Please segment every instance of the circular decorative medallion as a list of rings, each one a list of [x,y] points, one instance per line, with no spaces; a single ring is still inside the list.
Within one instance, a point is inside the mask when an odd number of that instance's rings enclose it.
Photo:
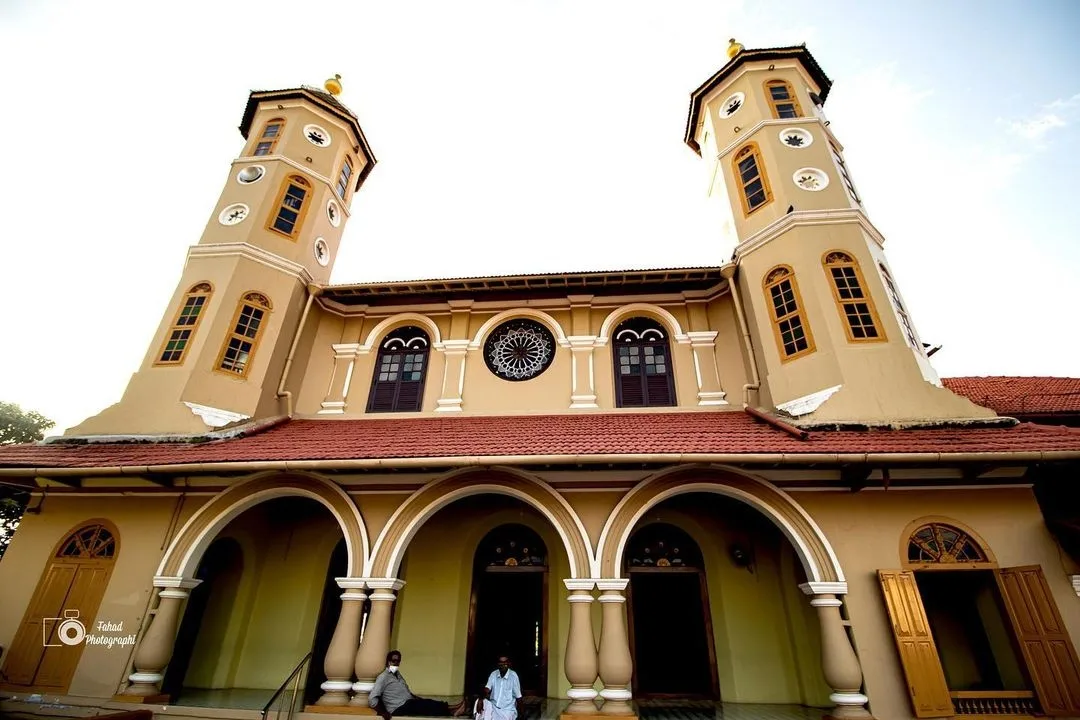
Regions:
[[[742,92],[736,92],[724,101],[720,111],[720,117],[724,119],[728,118],[735,114],[743,105],[745,101],[745,94]]]
[[[237,175],[237,181],[242,184],[251,184],[260,180],[265,175],[265,168],[260,165],[253,165],[241,169]]]
[[[548,368],[554,357],[555,342],[552,333],[540,323],[525,318],[506,322],[497,327],[489,336],[484,347],[484,357],[490,371],[504,380],[517,381],[528,380],[541,374]]]
[[[821,170],[814,168],[801,168],[793,174],[793,180],[800,188],[810,191],[819,191],[825,189],[829,183],[829,178],[827,174]]]
[[[332,199],[328,201],[326,209],[328,219],[335,228],[340,226],[341,220],[341,210],[337,203]]]
[[[331,141],[331,136],[325,129],[316,125],[310,124],[303,127],[303,132],[306,139],[314,145],[321,147],[326,147],[330,145]]]
[[[246,204],[237,203],[228,206],[220,213],[218,219],[221,224],[228,226],[235,225],[243,221],[249,215],[249,208]]]
[[[779,136],[782,143],[787,147],[800,149],[808,147],[813,143],[813,135],[809,132],[801,128],[789,128],[781,131]]]
[[[330,258],[330,253],[329,246],[321,236],[315,240],[313,247],[313,251],[315,258],[320,265],[325,267],[329,264]]]

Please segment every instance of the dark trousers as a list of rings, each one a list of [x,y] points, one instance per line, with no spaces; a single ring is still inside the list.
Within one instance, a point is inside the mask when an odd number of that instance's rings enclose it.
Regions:
[[[395,716],[447,717],[449,717],[451,713],[448,703],[440,701],[417,697],[408,700],[391,714]]]

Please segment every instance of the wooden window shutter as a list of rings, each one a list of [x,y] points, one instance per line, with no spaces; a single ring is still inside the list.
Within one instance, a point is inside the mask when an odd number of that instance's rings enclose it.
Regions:
[[[619,407],[640,407],[646,405],[642,376],[635,374],[620,374],[619,378],[620,400]]]
[[[879,570],[878,574],[905,676],[915,715],[919,718],[948,717],[955,714],[949,691],[925,610],[916,583],[914,573],[909,571]]]
[[[1080,660],[1064,625],[1041,568],[1037,565],[998,569],[996,576],[1011,621],[1043,711],[1046,715],[1075,717],[1080,715]]]

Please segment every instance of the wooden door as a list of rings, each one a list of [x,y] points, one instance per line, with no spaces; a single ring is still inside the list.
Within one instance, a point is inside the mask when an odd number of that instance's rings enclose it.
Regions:
[[[948,717],[954,715],[954,709],[936,646],[933,639],[928,619],[916,583],[914,573],[909,571],[879,570],[878,574],[910,696],[915,714],[917,718]]]
[[[52,562],[45,569],[17,632],[0,674],[6,687],[17,689],[34,688],[62,693],[66,692],[82,653],[84,644],[68,645],[61,642],[57,634],[60,624],[68,611],[76,611],[87,632],[93,632],[93,625],[110,575],[117,547],[114,533],[100,524],[85,526],[70,534],[54,553]]]
[[[1040,566],[1026,566],[1000,569],[996,574],[1008,614],[1043,711],[1046,715],[1074,717],[1080,715],[1080,660],[1068,634]]]

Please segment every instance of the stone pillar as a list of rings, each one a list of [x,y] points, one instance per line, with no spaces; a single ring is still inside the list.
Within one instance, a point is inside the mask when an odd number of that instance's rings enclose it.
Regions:
[[[354,688],[352,680],[360,637],[361,615],[367,595],[364,591],[365,584],[362,578],[336,578],[337,585],[346,591],[341,596],[342,604],[336,627],[326,653],[323,666],[326,679],[320,687],[325,693],[316,701],[316,705],[329,706],[346,706],[350,700],[349,692]]]
[[[162,589],[158,592],[159,602],[156,611],[145,620],[148,626],[134,655],[133,663],[135,672],[129,676],[130,685],[121,694],[122,699],[157,703],[167,699],[161,692],[160,686],[164,676],[164,671],[172,655],[183,604],[187,598],[190,590],[200,584],[201,580],[179,577],[160,577],[153,578],[153,587]]]
[[[362,641],[356,654],[354,667],[357,681],[351,686],[355,694],[348,705],[368,708],[368,693],[374,685],[375,679],[384,668],[391,635],[391,610],[396,597],[395,593],[405,585],[404,581],[390,578],[366,579],[366,586],[372,591],[369,596],[371,607]]]
[[[869,699],[861,692],[863,676],[860,663],[851,644],[840,613],[842,602],[836,595],[846,590],[846,583],[807,583],[800,586],[804,593],[811,596],[810,604],[817,610],[820,624],[822,655],[822,669],[825,681],[833,691],[829,698],[836,706],[827,717],[836,718],[872,718],[865,706]]]
[[[343,414],[346,407],[346,399],[349,389],[356,360],[360,347],[359,343],[333,344],[334,355],[334,374],[326,397],[322,404],[318,414]]]
[[[718,331],[692,331],[687,333],[691,344],[698,387],[699,406],[722,405],[727,405],[726,394],[723,390],[719,378],[715,352],[715,340],[718,335]]]
[[[599,695],[593,687],[598,675],[596,646],[592,626],[591,605],[594,599],[591,591],[596,581],[589,579],[565,579],[564,584],[569,592],[568,599],[570,603],[570,621],[564,661],[564,672],[571,686],[567,694],[571,701],[565,713],[569,715],[596,714],[595,698]]]
[[[599,599],[602,605],[602,624],[599,653],[599,674],[604,686],[599,695],[605,700],[601,710],[604,714],[617,715],[634,715],[630,702],[632,695],[630,688],[633,668],[627,632],[625,606],[625,592],[629,579],[608,579],[597,581],[597,585],[602,594]]]
[[[445,358],[444,373],[441,393],[437,403],[436,412],[458,412],[462,411],[465,367],[465,363],[470,341],[466,340],[444,340],[442,344]]]
[[[572,354],[572,380],[570,409],[598,408],[594,376],[594,357],[593,352],[596,338],[592,336],[572,336],[568,338]]]

